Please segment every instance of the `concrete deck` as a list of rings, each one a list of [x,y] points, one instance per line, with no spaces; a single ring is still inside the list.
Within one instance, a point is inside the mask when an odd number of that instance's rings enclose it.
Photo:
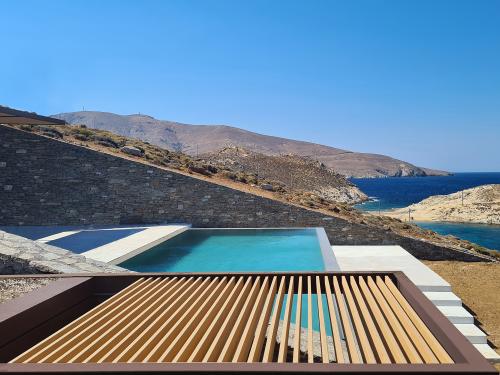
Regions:
[[[331,246],[340,271],[403,271],[417,287],[423,291],[428,292],[447,292],[451,291],[451,286],[446,281],[401,247],[399,246]]]
[[[141,253],[181,233],[190,228],[190,225],[164,225],[158,226],[150,227],[142,231],[102,246],[101,246],[80,254],[88,258],[116,265]]]

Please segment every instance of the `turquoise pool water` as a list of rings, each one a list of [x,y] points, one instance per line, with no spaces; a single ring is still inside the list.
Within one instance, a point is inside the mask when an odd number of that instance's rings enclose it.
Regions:
[[[257,272],[288,271],[320,271],[325,269],[318,239],[315,229],[219,229],[215,230],[191,229],[143,253],[120,264],[120,266],[136,271],[143,272],[238,272],[253,271]],[[313,317],[313,329],[319,330],[317,303],[317,299],[314,294],[312,301]],[[303,296],[302,301],[303,305],[301,326],[307,327],[307,297]],[[295,322],[297,296],[295,295],[292,310],[292,322]],[[331,335],[331,329],[328,325],[327,332]],[[284,307],[280,316],[284,318]],[[286,297],[282,305],[286,306]],[[326,307],[326,297],[323,302]]]
[[[219,229],[215,230],[203,229],[192,229],[162,243],[143,253],[120,264],[120,266],[139,272],[200,272],[291,271],[324,270],[324,265],[316,229]]]

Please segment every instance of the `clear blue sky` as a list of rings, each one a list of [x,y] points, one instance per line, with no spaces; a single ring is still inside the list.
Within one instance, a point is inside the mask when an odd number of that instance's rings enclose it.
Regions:
[[[2,17],[0,36],[1,104],[47,114],[88,109],[126,114],[141,112],[163,119],[200,124],[229,124],[262,133],[316,142],[352,150],[387,154],[419,165],[457,171],[500,171],[500,0],[330,1],[209,1],[46,1],[0,0]]]

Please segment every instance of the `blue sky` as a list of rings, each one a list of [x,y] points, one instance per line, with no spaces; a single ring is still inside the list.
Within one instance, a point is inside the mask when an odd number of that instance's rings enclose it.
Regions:
[[[141,112],[158,118],[197,124],[227,124],[262,133],[315,142],[356,151],[382,153],[423,166],[459,171],[500,171],[500,0],[332,1],[209,1],[44,1],[0,0],[2,15],[0,42],[2,50],[0,104],[47,114],[87,109],[127,114]]]

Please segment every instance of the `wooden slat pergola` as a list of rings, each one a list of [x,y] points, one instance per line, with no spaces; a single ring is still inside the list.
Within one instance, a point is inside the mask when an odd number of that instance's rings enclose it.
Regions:
[[[63,320],[48,334],[35,336],[13,347],[7,366],[8,371],[49,368],[96,369],[100,371],[119,371],[126,367],[139,371],[160,365],[166,371],[182,370],[197,369],[225,369],[231,363],[262,372],[271,366],[279,372],[296,369],[306,369],[311,372],[328,368],[333,372],[352,367],[360,371],[367,368],[412,370],[419,369],[425,372],[463,372],[474,363],[475,369],[488,372],[485,362],[475,350],[437,310],[402,273],[289,273],[283,274],[187,274],[116,276],[81,278],[81,283],[74,279],[70,289],[92,287],[94,301],[80,314]],[[64,278],[54,284],[66,282]]]

